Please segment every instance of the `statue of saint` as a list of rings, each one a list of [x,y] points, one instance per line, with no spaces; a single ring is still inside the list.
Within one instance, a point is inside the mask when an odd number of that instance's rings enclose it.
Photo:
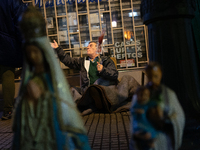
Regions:
[[[73,100],[67,83],[58,61],[55,56],[53,49],[51,48],[49,40],[46,35],[45,21],[42,15],[33,7],[28,7],[22,17],[20,23],[20,27],[24,37],[24,46],[23,50],[25,59],[24,60],[23,73],[21,85],[15,110],[13,125],[14,134],[13,145],[13,149],[20,150],[37,150],[41,149],[52,150],[77,149],[86,150],[91,149],[89,145],[88,141],[80,113],[79,113]]]
[[[149,107],[147,111],[146,112],[146,117],[148,120],[153,126],[157,131],[157,134],[154,139],[154,143],[153,146],[154,150],[176,150],[181,147],[184,126],[185,124],[185,116],[182,108],[180,104],[174,91],[162,84],[161,85],[162,72],[161,67],[158,63],[154,62],[150,62],[145,69],[148,80],[148,82],[146,86],[149,90],[150,92],[150,101],[152,101],[156,102],[158,107]],[[139,143],[141,143],[141,141],[145,142],[144,139],[145,136],[151,135],[151,130],[148,131],[148,128],[146,127],[145,135],[144,132],[138,132],[133,128],[130,145],[130,149],[133,150],[142,150],[138,144]],[[137,95],[134,95],[132,101],[132,106],[134,106],[137,101]],[[146,142],[150,142],[147,139]],[[133,118],[135,117],[134,115]],[[149,149],[151,148],[150,146]]]
[[[130,110],[131,112],[131,131],[134,131],[134,134],[132,133],[133,137],[135,135],[137,138],[141,138],[140,139],[137,144],[137,147],[138,145],[139,149],[146,150],[150,149],[154,147],[154,143],[158,134],[158,132],[147,118],[147,113],[150,108],[157,107],[156,109],[158,110],[159,116],[160,117],[162,118],[163,116],[163,112],[159,105],[158,106],[157,100],[154,100],[150,99],[150,92],[148,88],[146,87],[141,86],[136,90],[137,102],[132,106]]]

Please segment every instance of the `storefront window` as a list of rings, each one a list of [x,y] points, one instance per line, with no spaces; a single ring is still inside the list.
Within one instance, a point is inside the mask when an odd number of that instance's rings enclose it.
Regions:
[[[51,41],[56,40],[64,49],[68,53],[73,57],[83,57],[87,55],[87,46],[90,41],[97,41],[103,29],[105,33],[103,41],[103,55],[107,55],[116,58],[117,68],[118,70],[143,68],[148,62],[147,43],[147,27],[143,23],[141,18],[140,9],[141,0],[109,0],[87,1],[81,2],[78,0],[71,0],[70,3],[64,0],[60,1],[54,0],[49,0],[46,5],[41,4],[41,2],[36,5],[37,9],[43,14],[47,22],[47,33]],[[58,5],[57,2],[63,2]]]

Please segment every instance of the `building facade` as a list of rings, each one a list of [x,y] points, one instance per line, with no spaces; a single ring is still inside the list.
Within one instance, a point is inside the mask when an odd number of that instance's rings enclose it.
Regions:
[[[142,23],[140,12],[140,8],[141,0],[51,0],[47,1],[39,0],[33,0],[31,1],[23,1],[26,2],[31,3],[43,14],[45,19],[47,22],[46,31],[47,29],[47,34],[51,41],[56,40],[70,56],[75,57],[82,57],[86,55],[87,51],[87,46],[90,41],[94,41],[98,42],[98,38],[103,30],[105,31],[103,42],[102,54],[111,56],[116,58],[117,62],[117,70],[124,70],[144,68],[144,66],[148,63],[147,34],[147,27]],[[68,68],[61,64],[62,69]]]

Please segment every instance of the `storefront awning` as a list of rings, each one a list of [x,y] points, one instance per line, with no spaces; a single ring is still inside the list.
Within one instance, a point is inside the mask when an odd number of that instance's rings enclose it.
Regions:
[[[65,4],[65,1],[67,2],[66,3],[72,4],[73,2],[77,1],[77,3],[85,3],[86,1],[87,0],[60,0],[56,0],[56,5],[60,5],[60,4],[64,5]],[[49,6],[51,7],[54,6],[54,0],[50,0],[46,2],[46,7],[50,7]],[[43,5],[43,0],[35,0],[35,5],[39,5],[39,7],[42,7]],[[98,2],[98,0],[89,0],[87,1],[91,2]],[[101,0],[99,0],[99,1],[103,1]]]

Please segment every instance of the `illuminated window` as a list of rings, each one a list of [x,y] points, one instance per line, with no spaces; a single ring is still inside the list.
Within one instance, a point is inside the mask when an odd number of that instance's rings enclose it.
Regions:
[[[42,13],[47,21],[47,33],[51,41],[52,40],[56,40],[64,49],[68,53],[73,57],[83,57],[87,55],[86,48],[90,40],[97,41],[103,29],[105,30],[105,35],[103,41],[103,54],[111,56],[116,58],[117,62],[117,66],[118,70],[143,68],[148,62],[147,43],[147,28],[143,23],[141,19],[140,8],[141,0],[105,0],[89,2],[87,1],[80,2],[75,0],[71,3],[67,3],[63,0],[58,2],[63,3],[56,6],[57,0],[49,0],[47,5],[42,5],[39,2],[36,6]]]

